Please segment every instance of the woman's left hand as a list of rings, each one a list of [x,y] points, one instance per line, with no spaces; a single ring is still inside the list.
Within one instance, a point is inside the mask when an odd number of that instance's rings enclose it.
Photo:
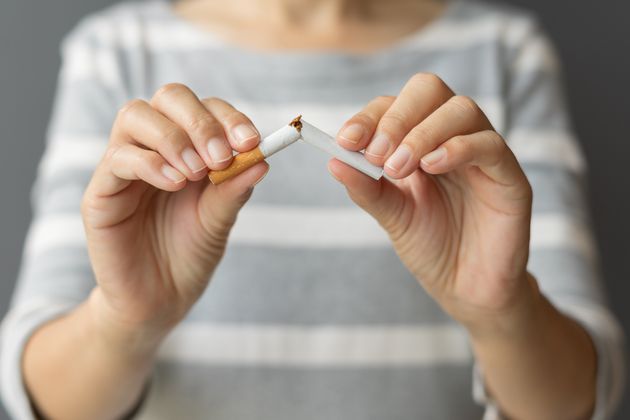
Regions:
[[[532,196],[532,190],[514,155],[475,102],[469,98],[455,95],[441,79],[431,74],[417,74],[410,79],[397,97],[378,97],[344,124],[337,137],[339,144],[347,149],[358,151],[364,149],[366,158],[376,165],[383,166],[389,179],[374,180],[333,158],[328,169],[347,189],[351,198],[374,217],[387,231],[399,256],[408,269],[449,314],[468,327],[497,325],[493,323],[528,303],[536,290],[535,280],[525,271],[528,257]]]

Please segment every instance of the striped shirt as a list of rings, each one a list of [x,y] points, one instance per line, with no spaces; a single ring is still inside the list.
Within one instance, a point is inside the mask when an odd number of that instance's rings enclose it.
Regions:
[[[374,96],[397,93],[414,72],[434,72],[444,79],[456,92],[474,98],[517,155],[534,189],[530,269],[546,295],[557,307],[580,322],[594,338],[598,356],[597,397],[594,419],[609,418],[620,395],[623,369],[622,333],[607,307],[597,268],[597,257],[584,194],[585,162],[570,126],[560,85],[558,62],[550,44],[532,17],[521,11],[469,1],[449,2],[445,13],[424,28],[383,49],[361,54],[332,51],[261,52],[232,45],[178,17],[166,0],[121,3],[84,19],[64,40],[58,91],[46,146],[32,194],[34,218],[28,234],[16,291],[2,327],[0,352],[2,396],[10,412],[18,419],[33,419],[19,366],[26,339],[43,323],[72,309],[85,299],[95,284],[87,252],[80,212],[81,196],[106,146],[111,125],[120,106],[131,98],[150,98],[159,87],[172,81],[187,84],[201,97],[223,97],[252,118],[263,135],[283,126],[297,114],[331,134]],[[343,188],[326,173],[327,156],[307,145],[297,143],[270,159],[271,170],[242,211],[231,234],[226,254],[202,298],[162,345],[148,394],[137,417],[141,419],[205,418],[220,419],[447,419],[500,418],[497,407],[485,393],[482,373],[476,368],[465,330],[445,315],[400,262],[379,225],[349,200]]]

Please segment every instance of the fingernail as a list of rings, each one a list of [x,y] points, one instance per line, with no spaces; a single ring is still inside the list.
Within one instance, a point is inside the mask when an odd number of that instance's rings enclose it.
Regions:
[[[389,149],[390,142],[386,135],[381,133],[376,135],[368,146],[365,152],[370,155],[381,158],[386,154]]]
[[[232,133],[238,144],[242,146],[246,143],[251,141],[257,138],[258,134],[254,128],[247,124],[240,124],[233,128]]]
[[[436,164],[438,162],[444,158],[446,154],[446,149],[443,147],[439,147],[439,148],[430,153],[426,155],[421,159],[422,163],[428,166]]]
[[[408,146],[402,143],[396,150],[388,160],[385,165],[395,172],[400,172],[411,158],[411,152]]]
[[[341,179],[331,170],[330,166],[327,166],[327,168],[331,176],[337,181],[341,183],[342,183]]]
[[[210,157],[214,163],[221,163],[227,161],[233,156],[223,140],[219,138],[213,138],[208,141],[207,147]]]
[[[182,153],[182,158],[186,164],[191,170],[194,174],[206,168],[206,166],[197,153],[191,148],[186,148]]]
[[[265,178],[269,171],[270,167],[267,167],[266,171],[263,173],[261,177],[252,184],[252,188],[262,181]]]
[[[339,137],[351,143],[357,144],[362,138],[365,133],[365,129],[362,125],[358,124],[351,124],[343,129],[339,135]]]
[[[163,165],[161,169],[163,175],[165,176],[172,181],[176,183],[178,183],[183,182],[186,178],[180,173],[172,167],[167,165]]]

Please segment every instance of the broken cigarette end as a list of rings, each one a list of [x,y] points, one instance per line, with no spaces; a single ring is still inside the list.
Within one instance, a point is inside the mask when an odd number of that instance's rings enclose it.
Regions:
[[[289,125],[294,127],[300,133],[303,126],[302,121],[301,122],[302,115],[299,115],[293,119],[289,124]]]

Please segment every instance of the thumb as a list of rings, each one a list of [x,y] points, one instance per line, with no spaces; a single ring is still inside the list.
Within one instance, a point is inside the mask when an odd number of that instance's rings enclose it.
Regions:
[[[248,200],[252,193],[255,185],[263,179],[269,170],[269,166],[266,162],[262,161],[231,179],[218,185],[214,185],[209,181],[202,192],[199,201],[199,213],[203,224],[209,232],[216,232],[219,230],[229,229],[234,224],[238,212]]]
[[[353,201],[376,219],[379,223],[390,235],[394,234],[401,223],[400,219],[401,213],[404,208],[404,198],[403,194],[399,188],[387,179],[383,178],[375,180],[346,164],[336,159],[329,160],[328,169],[332,176],[345,186],[350,197]]]

